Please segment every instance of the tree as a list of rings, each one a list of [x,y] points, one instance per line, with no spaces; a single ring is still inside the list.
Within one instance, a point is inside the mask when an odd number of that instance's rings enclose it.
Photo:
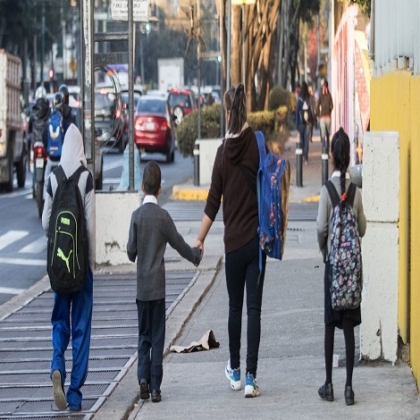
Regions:
[[[42,40],[44,43],[44,50],[46,56],[51,51],[53,43],[60,43],[62,39],[61,22],[64,21],[68,26],[74,14],[68,12],[77,8],[77,2],[71,0],[0,0],[0,48],[6,49],[10,53],[20,56],[25,64],[28,60],[33,62],[35,57],[41,58]],[[44,33],[42,33],[42,15],[44,15],[45,21]]]

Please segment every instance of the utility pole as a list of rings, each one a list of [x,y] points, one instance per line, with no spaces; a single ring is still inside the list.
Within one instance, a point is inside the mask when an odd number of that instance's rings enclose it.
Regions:
[[[201,50],[200,39],[201,35],[200,10],[200,0],[197,0],[197,17],[196,15],[197,23],[197,31],[196,35],[197,39],[197,52],[198,72],[198,123],[197,140],[201,139]]]

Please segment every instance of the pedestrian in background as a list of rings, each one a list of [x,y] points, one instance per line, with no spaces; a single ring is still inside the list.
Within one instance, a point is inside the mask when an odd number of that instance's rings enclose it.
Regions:
[[[298,98],[296,110],[295,115],[295,119],[296,127],[299,133],[300,139],[300,143],[302,144],[303,152],[303,159],[306,166],[308,164],[309,148],[309,143],[311,138],[312,126],[314,122],[314,111],[311,104],[311,97],[309,93],[308,86],[307,82],[302,82],[302,89],[299,97]]]
[[[247,177],[256,183],[256,176],[259,165],[259,152],[255,133],[247,122],[246,99],[243,83],[224,93],[224,103],[228,130],[225,139],[217,151],[213,168],[211,183],[196,244],[204,252],[204,242],[223,201],[225,264],[225,271],[229,303],[228,333],[230,358],[225,368],[225,374],[229,381],[232,389],[236,391],[241,389],[240,355],[241,339],[242,313],[245,286],[247,302],[247,347],[245,389],[245,397],[257,397],[260,393],[256,380],[257,374],[257,366],[261,329],[261,311],[265,266],[265,256],[263,252],[261,271],[259,265],[260,246],[257,233],[258,223],[258,212],[256,195],[248,182]]]
[[[139,339],[138,340],[138,382],[140,386],[140,399],[145,400],[150,399],[150,388],[152,401],[161,402],[161,386],[163,374],[163,356],[165,335],[166,309],[165,303],[166,287],[164,258],[165,250],[168,243],[183,257],[197,266],[200,262],[202,252],[197,248],[191,248],[177,231],[174,223],[169,213],[158,205],[157,198],[161,192],[161,171],[159,165],[152,160],[146,164],[143,174],[142,189],[145,194],[143,204],[133,212],[130,225],[127,253],[129,260],[133,262],[137,261],[137,298]]]
[[[330,133],[331,125],[331,115],[333,108],[333,100],[328,88],[328,82],[329,81],[325,80],[322,87],[321,94],[319,98],[317,115],[318,113],[320,127],[322,147],[324,149],[329,150]]]
[[[313,86],[311,85],[312,84],[308,85],[308,90],[310,97],[311,104],[311,108],[313,111],[313,123],[311,129],[310,142],[313,142],[313,138],[312,140],[313,134],[313,129],[316,127],[317,123],[317,100],[314,94]]]
[[[84,206],[84,212],[88,239],[89,261],[86,279],[82,288],[76,292],[68,294],[62,294],[54,293],[54,305],[51,317],[53,354],[50,370],[54,391],[54,399],[56,406],[63,411],[68,405],[70,411],[80,411],[82,406],[82,394],[81,389],[87,377],[90,345],[93,301],[93,272],[95,241],[94,221],[95,203],[93,180],[91,173],[87,170],[80,174],[78,186]],[[73,123],[67,130],[60,160],[60,164],[67,178],[73,175],[81,165],[87,168],[82,135]],[[43,228],[48,232],[53,202],[58,186],[56,175],[53,171],[48,179],[47,191],[42,218]],[[64,392],[64,386],[66,375],[65,352],[72,337],[72,367],[70,385],[65,396]]]
[[[334,210],[326,184],[321,189],[317,220],[317,236],[319,247],[323,255],[325,264],[324,283],[324,311],[325,333],[324,341],[326,377],[325,383],[318,390],[319,395],[323,400],[334,401],[334,395],[332,381],[332,372],[334,341],[334,333],[336,327],[343,330],[346,350],[346,371],[345,400],[347,405],[352,405],[354,401],[354,392],[352,388],[352,380],[355,349],[354,328],[361,323],[361,315],[360,304],[356,309],[336,310],[332,308],[330,288],[331,265],[328,258],[331,247],[331,235]],[[330,179],[342,201],[345,201],[350,183],[348,169],[350,158],[350,142],[347,134],[341,128],[333,137],[331,147],[332,162],[334,170]],[[366,229],[366,220],[363,209],[361,192],[356,188],[352,206],[356,217],[359,237],[363,237]]]

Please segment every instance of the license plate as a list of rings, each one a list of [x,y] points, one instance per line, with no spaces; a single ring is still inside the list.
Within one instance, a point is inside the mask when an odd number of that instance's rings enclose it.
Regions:
[[[146,130],[151,131],[153,131],[155,128],[155,124],[152,122],[147,122],[145,126]]]
[[[36,159],[36,168],[43,168],[44,166],[44,159]]]

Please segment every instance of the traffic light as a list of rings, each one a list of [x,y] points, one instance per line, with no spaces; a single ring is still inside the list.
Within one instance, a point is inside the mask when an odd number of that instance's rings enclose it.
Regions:
[[[49,71],[49,76],[50,80],[53,80],[54,78],[54,69],[51,68]]]

